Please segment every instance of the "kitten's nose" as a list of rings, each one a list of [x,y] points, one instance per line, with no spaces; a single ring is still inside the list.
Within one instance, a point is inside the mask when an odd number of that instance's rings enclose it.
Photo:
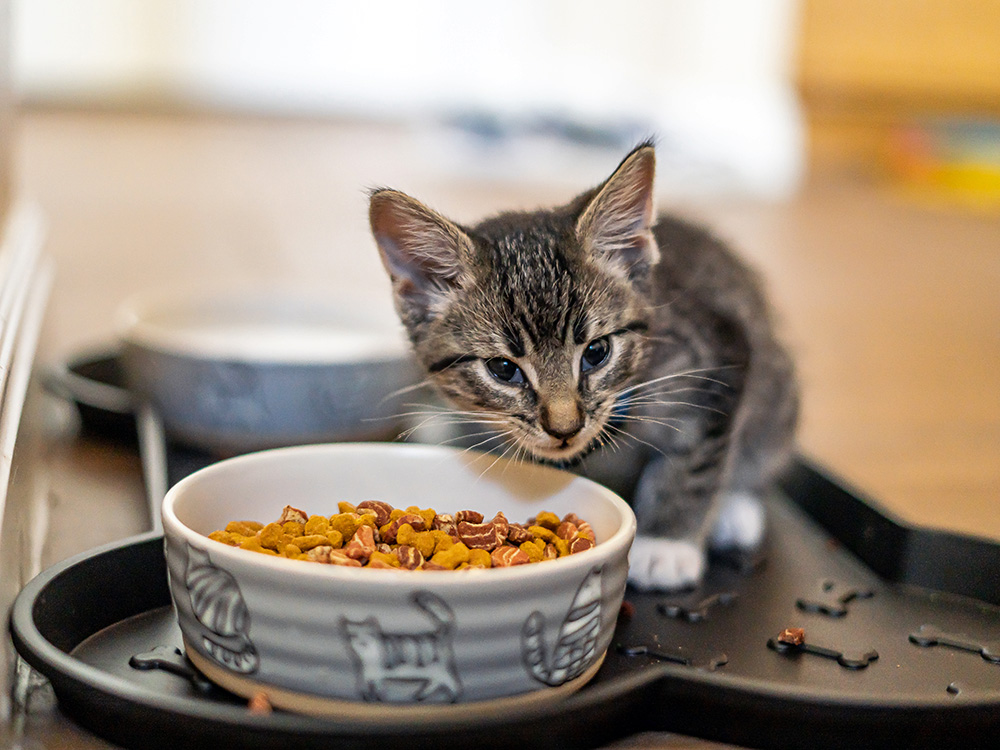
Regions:
[[[565,442],[580,432],[584,425],[584,417],[580,405],[574,400],[566,400],[548,404],[541,407],[539,415],[540,424],[547,434]]]

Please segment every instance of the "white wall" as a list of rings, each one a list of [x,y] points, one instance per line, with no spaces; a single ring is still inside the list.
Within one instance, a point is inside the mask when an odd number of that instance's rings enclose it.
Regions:
[[[798,185],[804,152],[798,107],[789,79],[796,17],[796,0],[509,0],[502,2],[451,0],[14,0],[15,80],[23,97],[53,101],[173,102],[251,111],[345,115],[423,117],[474,111],[487,112],[530,136],[532,118],[540,115],[575,122],[629,138],[654,132],[660,137],[660,154],[673,155],[682,185],[693,191],[737,190],[781,197]]]

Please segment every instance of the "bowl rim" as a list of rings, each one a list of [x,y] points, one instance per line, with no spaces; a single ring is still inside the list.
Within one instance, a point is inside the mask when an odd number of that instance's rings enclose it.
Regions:
[[[636,533],[636,519],[632,508],[612,490],[590,479],[550,466],[518,462],[484,453],[428,444],[344,442],[310,444],[269,449],[225,459],[196,471],[178,482],[166,492],[161,508],[164,536],[177,538],[211,553],[213,557],[262,568],[276,575],[303,578],[386,585],[419,581],[424,586],[452,588],[472,584],[478,587],[486,580],[507,581],[527,576],[531,577],[598,566],[620,553],[627,554]],[[439,457],[443,455],[486,457],[499,460],[488,471],[517,470],[568,475],[571,481],[591,487],[616,511],[619,519],[618,528],[607,538],[585,553],[565,556],[545,563],[466,571],[419,571],[414,579],[414,571],[383,568],[360,568],[321,564],[272,556],[241,549],[216,541],[184,524],[176,515],[175,504],[189,487],[214,474],[230,471],[246,463],[273,460],[283,454],[316,452],[322,453],[371,449],[389,452],[427,452]]]
[[[113,328],[120,344],[158,353],[208,360],[235,360],[262,364],[349,365],[402,360],[409,356],[409,345],[402,327],[391,307],[375,306],[378,296],[304,284],[265,283],[261,284],[234,283],[225,286],[205,284],[152,288],[134,293],[120,302],[113,315]],[[182,317],[197,313],[203,318],[219,311],[226,313],[238,324],[270,309],[274,311],[273,322],[299,324],[308,329],[345,320],[344,313],[362,310],[378,314],[352,317],[349,327],[359,323],[367,328],[362,332],[371,334],[372,345],[365,348],[360,356],[332,348],[309,346],[293,349],[285,342],[282,352],[271,351],[256,342],[246,343],[244,337],[213,336],[209,339],[188,333],[164,322],[171,314]]]

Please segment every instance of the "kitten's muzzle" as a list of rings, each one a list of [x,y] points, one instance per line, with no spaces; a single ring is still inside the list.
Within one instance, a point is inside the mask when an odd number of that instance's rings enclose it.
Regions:
[[[585,416],[579,404],[575,400],[566,402],[557,402],[550,405],[543,405],[539,412],[539,423],[543,430],[549,435],[562,442],[561,448],[569,448],[569,441],[581,431],[585,424]]]

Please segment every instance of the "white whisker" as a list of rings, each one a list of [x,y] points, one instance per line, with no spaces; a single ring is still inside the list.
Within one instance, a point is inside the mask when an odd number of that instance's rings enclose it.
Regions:
[[[630,439],[646,446],[658,453],[666,459],[666,455],[663,451],[653,444],[639,438],[633,434],[623,430],[613,425],[608,425],[609,429],[613,430],[626,439]]]

